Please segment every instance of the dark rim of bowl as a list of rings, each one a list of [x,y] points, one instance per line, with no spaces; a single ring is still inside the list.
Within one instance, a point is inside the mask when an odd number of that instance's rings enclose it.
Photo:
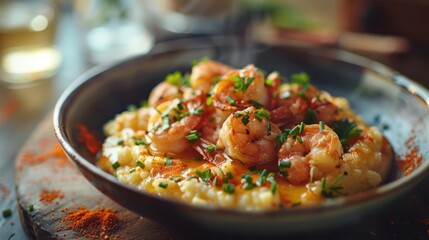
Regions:
[[[315,214],[315,212],[322,213],[340,208],[353,207],[380,199],[384,196],[392,195],[404,186],[409,186],[415,184],[422,179],[429,171],[429,161],[426,161],[410,175],[384,184],[374,189],[344,197],[330,199],[325,203],[298,208],[293,208],[273,209],[257,212],[217,207],[213,207],[195,206],[191,204],[168,198],[162,197],[139,190],[132,186],[120,182],[112,175],[92,164],[83,157],[71,146],[64,129],[64,113],[71,103],[71,99],[76,93],[81,88],[95,77],[113,67],[119,67],[133,61],[134,59],[143,58],[147,55],[154,55],[177,51],[189,50],[203,48],[229,46],[232,41],[236,41],[238,37],[232,36],[216,36],[212,37],[207,37],[191,38],[167,41],[156,44],[152,50],[146,55],[133,57],[123,62],[111,64],[107,66],[96,66],[80,76],[62,93],[55,106],[53,116],[53,121],[55,134],[65,152],[77,163],[93,174],[112,184],[144,196],[150,198],[170,204],[174,207],[179,207],[186,210],[194,210],[220,213],[225,214],[269,215],[271,217],[278,216],[276,217],[294,216],[295,213],[304,214]],[[306,52],[310,55],[322,57],[343,62],[370,70],[392,81],[392,84],[398,85],[417,98],[429,108],[429,91],[419,84],[411,80],[392,69],[382,64],[364,57],[342,50],[321,47],[290,41],[285,41],[280,45],[268,45],[272,46],[296,49]]]

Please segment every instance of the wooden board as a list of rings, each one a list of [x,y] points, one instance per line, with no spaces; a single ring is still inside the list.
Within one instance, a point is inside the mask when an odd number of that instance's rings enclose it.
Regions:
[[[61,221],[70,211],[84,206],[89,209],[108,208],[113,209],[120,218],[119,224],[105,236],[112,239],[217,239],[266,239],[266,236],[226,236],[221,233],[202,233],[192,234],[188,232],[178,234],[173,233],[156,223],[128,211],[115,203],[92,186],[66,158],[54,136],[51,115],[48,115],[29,138],[21,150],[16,163],[16,191],[23,229],[31,236],[38,239],[46,239],[55,238],[64,239],[85,238],[71,230],[64,230],[65,222]],[[292,238],[305,239],[344,239],[348,240],[369,239],[427,239],[429,235],[429,195],[427,189],[429,189],[429,178],[426,178],[418,188],[402,200],[386,210],[362,219],[357,219],[354,225],[325,233],[319,233],[308,236],[287,236]],[[29,210],[29,205],[33,205],[33,211]],[[194,228],[192,232],[198,232]]]
[[[172,235],[160,225],[126,210],[102,194],[88,182],[66,158],[54,136],[51,115],[49,115],[29,138],[21,150],[16,163],[16,178],[17,194],[22,224],[27,234],[38,239],[55,238],[76,238],[76,233],[72,230],[64,230],[66,223],[61,221],[69,212],[81,207],[85,207],[89,209],[108,208],[116,212],[120,220],[115,228],[106,234],[107,237],[125,239],[171,239]],[[30,212],[30,205],[34,207]]]

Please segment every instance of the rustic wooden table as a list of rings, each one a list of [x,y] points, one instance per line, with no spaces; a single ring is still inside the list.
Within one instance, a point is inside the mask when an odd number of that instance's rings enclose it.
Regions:
[[[19,216],[17,206],[15,187],[15,160],[22,145],[39,123],[52,109],[57,98],[69,83],[91,66],[84,62],[84,54],[78,43],[80,42],[78,29],[69,10],[62,16],[59,27],[58,45],[63,55],[63,64],[57,76],[50,82],[35,88],[22,90],[10,90],[0,86],[0,211],[11,209],[12,215],[7,218],[0,216],[0,239],[30,239],[23,230]],[[371,221],[364,225],[373,224],[373,228],[364,227],[362,235],[372,239],[429,239],[429,192],[429,176],[416,189],[396,205],[390,208],[385,212],[365,221]],[[366,55],[396,69],[405,75],[429,88],[429,79],[426,74],[429,67],[429,54],[416,50],[401,56],[390,57],[371,55]],[[349,234],[345,234],[343,239],[359,239]]]

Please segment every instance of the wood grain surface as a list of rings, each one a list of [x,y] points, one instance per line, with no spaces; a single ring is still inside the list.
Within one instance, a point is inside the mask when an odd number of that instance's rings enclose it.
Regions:
[[[16,163],[16,177],[17,195],[21,219],[25,231],[31,236],[38,239],[54,238],[65,239],[75,238],[79,236],[72,230],[62,230],[66,223],[61,221],[69,211],[75,210],[80,207],[85,207],[89,209],[108,208],[113,209],[118,215],[120,219],[119,223],[115,229],[108,233],[108,237],[115,239],[172,239],[171,234],[158,224],[146,219],[126,210],[105,196],[92,186],[65,157],[54,135],[50,114],[34,132],[21,150]]]

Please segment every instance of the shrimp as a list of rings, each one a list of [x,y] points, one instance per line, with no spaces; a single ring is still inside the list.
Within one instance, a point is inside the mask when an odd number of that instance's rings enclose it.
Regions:
[[[182,96],[182,92],[178,86],[175,86],[165,81],[164,81],[160,83],[151,91],[151,92],[148,99],[149,105],[155,107],[164,102],[172,100],[176,98],[181,98]]]
[[[205,110],[204,95],[200,94],[191,99],[185,101],[178,99],[164,102],[156,107],[157,111],[150,117],[148,126],[149,132],[148,137],[151,142],[151,148],[157,152],[170,153],[181,153],[190,147],[189,140],[185,138],[192,131],[197,129],[203,118],[203,114]]]
[[[244,110],[231,114],[223,124],[219,134],[219,139],[216,146],[221,149],[225,149],[225,153],[232,158],[241,161],[244,165],[248,166],[266,164],[276,160],[277,151],[276,150],[276,136],[280,133],[280,129],[269,121],[270,118],[265,109],[257,109],[253,107],[249,107]]]
[[[332,102],[331,96],[327,93],[319,90],[315,87],[311,85],[307,90],[303,90],[301,86],[297,85],[283,84],[280,95],[276,100],[275,106],[271,113],[273,120],[279,127],[291,127],[301,122],[305,122],[309,124],[321,121],[329,124],[338,119],[339,115],[338,107]]]
[[[193,89],[198,89],[207,94],[210,90],[212,85],[215,81],[215,77],[220,77],[233,69],[228,66],[218,62],[210,60],[203,60],[194,66],[193,65],[192,71],[190,77],[190,84]]]
[[[319,124],[312,124],[310,125],[305,125],[302,133],[299,133],[293,137],[289,135],[285,143],[281,147],[278,153],[279,165],[280,167],[282,162],[290,162],[290,167],[286,168],[287,172],[287,176],[286,178],[291,184],[298,185],[308,183],[310,180],[310,169],[313,168],[313,180],[316,180],[328,174],[338,171],[341,165],[341,157],[343,153],[343,149],[338,136],[332,129],[325,125],[323,130],[321,132]]]

